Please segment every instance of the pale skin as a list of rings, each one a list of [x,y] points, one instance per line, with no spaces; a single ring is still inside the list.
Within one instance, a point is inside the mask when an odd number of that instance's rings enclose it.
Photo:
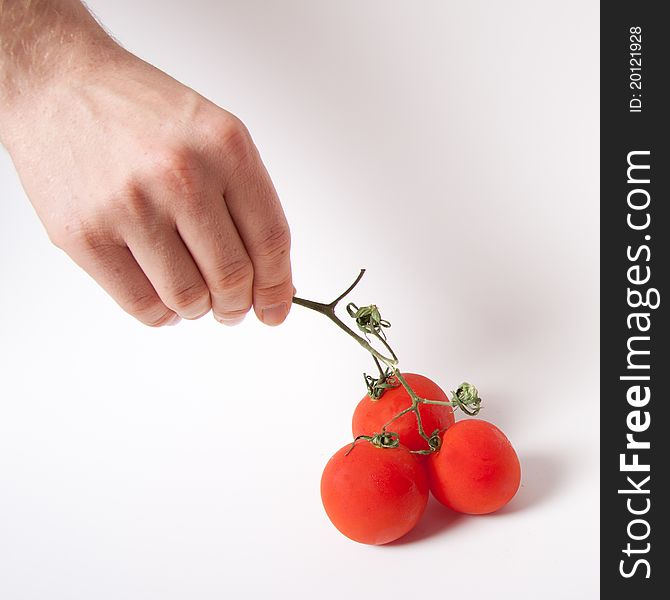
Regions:
[[[252,307],[262,322],[277,326],[286,318],[294,291],[290,263],[290,233],[279,199],[247,129],[236,117],[122,48],[106,33],[78,0],[0,0],[0,141],[9,152],[27,194],[53,243],[85,270],[130,314],[149,326],[176,324],[181,318],[196,319],[211,311],[219,322],[230,325],[238,324]]]

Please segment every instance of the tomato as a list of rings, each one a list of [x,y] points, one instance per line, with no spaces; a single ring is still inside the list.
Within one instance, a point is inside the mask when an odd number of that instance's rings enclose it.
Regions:
[[[471,514],[486,514],[498,510],[513,498],[519,488],[521,472],[518,458],[511,444],[502,431],[487,421],[476,419],[466,419],[456,423],[444,432],[440,449],[426,460],[431,491],[438,501],[456,511]]]
[[[411,406],[412,400],[403,386],[386,389],[379,400],[373,400],[367,395],[360,401],[355,410],[352,421],[353,436],[378,434],[381,429],[390,419],[403,410]],[[410,412],[389,425],[388,430],[397,433],[402,444],[411,450],[428,450],[427,442],[418,434],[416,413]],[[453,407],[447,406],[420,404],[419,408],[425,433],[430,437],[435,430],[442,430],[451,426],[454,422]],[[409,373],[403,373],[403,377],[420,398],[449,402],[448,397],[440,387],[425,376]]]
[[[328,516],[337,529],[346,536],[357,542],[374,545],[386,544],[403,536],[415,526],[424,512],[428,499],[429,491],[427,478],[424,467],[418,457],[401,446],[394,448],[380,448],[364,440],[358,440],[353,447],[349,444],[338,451],[327,463],[321,479],[321,494],[324,507]]]

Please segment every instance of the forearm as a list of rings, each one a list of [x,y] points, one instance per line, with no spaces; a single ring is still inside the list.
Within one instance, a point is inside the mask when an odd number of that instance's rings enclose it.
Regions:
[[[52,82],[75,71],[89,68],[115,45],[79,0],[0,0],[0,134],[5,118],[19,107],[35,98]]]

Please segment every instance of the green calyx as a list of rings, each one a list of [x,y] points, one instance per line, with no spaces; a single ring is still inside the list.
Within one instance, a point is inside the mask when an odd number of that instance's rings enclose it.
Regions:
[[[390,369],[383,370],[382,372],[380,368],[380,376],[376,378],[365,373],[363,373],[368,395],[372,400],[378,400],[387,389],[396,388],[400,386],[399,381],[394,376]]]
[[[402,386],[411,398],[411,405],[398,413],[382,427],[381,432],[370,436],[357,436],[347,454],[349,454],[359,439],[366,440],[379,448],[396,448],[401,443],[398,434],[387,431],[387,427],[397,419],[410,412],[415,413],[418,433],[425,441],[428,447],[423,450],[411,451],[420,454],[428,454],[438,451],[441,443],[440,432],[436,430],[429,437],[424,430],[419,407],[420,403],[452,407],[452,411],[458,408],[471,417],[477,415],[481,407],[481,399],[475,386],[466,382],[462,383],[452,395],[452,401],[439,401],[419,397],[403,376],[398,367],[398,358],[388,342],[384,330],[390,328],[391,323],[382,318],[379,308],[375,304],[359,307],[351,301],[346,307],[347,312],[354,321],[362,336],[345,324],[335,313],[338,303],[354,289],[366,271],[362,269],[353,284],[333,301],[327,304],[297,297],[293,297],[293,303],[311,309],[324,315],[355,340],[371,354],[379,373],[377,378],[364,373],[364,379],[368,395],[372,400],[379,400],[388,389]],[[387,354],[383,354],[370,344],[370,337],[374,338],[385,350]]]
[[[356,443],[360,440],[364,440],[379,448],[396,448],[400,445],[399,437],[397,433],[382,431],[371,436],[363,435],[357,436],[349,449],[345,454],[346,457],[353,449]]]
[[[359,308],[353,303],[349,303],[346,308],[349,315],[354,318],[359,329],[367,336],[368,334],[381,337],[386,338],[383,328],[388,328],[392,325],[386,320],[382,319],[378,308],[375,304]]]
[[[468,415],[473,416],[477,415],[481,408],[481,399],[479,396],[477,388],[473,385],[464,381],[454,393],[452,390],[453,399],[452,401],[453,405],[459,408]]]

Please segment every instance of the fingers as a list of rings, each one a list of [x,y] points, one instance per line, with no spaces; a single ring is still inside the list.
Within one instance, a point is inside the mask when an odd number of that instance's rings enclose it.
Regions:
[[[230,151],[218,154],[214,164],[188,151],[172,151],[155,157],[156,168],[144,183],[130,185],[115,207],[111,221],[114,244],[101,244],[80,255],[79,263],[129,312],[148,325],[160,325],[177,320],[178,316],[189,319],[199,318],[212,308],[216,318],[222,323],[235,324],[253,307],[260,320],[269,325],[278,325],[284,321],[290,309],[294,291],[290,263],[290,232],[275,189],[251,139],[241,124],[220,146]]]
[[[274,187],[253,143],[249,137],[247,145],[236,143],[237,153],[224,160],[238,164],[228,171],[233,173],[225,182],[224,195],[227,207],[253,265],[253,307],[259,319],[269,325],[278,325],[284,321],[290,309],[293,292],[290,258],[290,231]]]
[[[124,310],[146,325],[152,326],[175,325],[180,321],[180,317],[164,304],[151,283],[127,247],[111,243],[97,241],[81,243],[67,251],[76,263],[92,276],[115,300]]]
[[[187,319],[196,319],[209,312],[211,306],[209,289],[190,253],[179,235],[171,223],[164,221],[147,228],[139,228],[126,234],[125,238],[130,250],[164,304],[181,317]]]
[[[178,231],[196,263],[208,287],[214,316],[218,321],[227,325],[235,325],[242,321],[252,305],[252,291],[254,279],[254,268],[220,192],[214,191],[198,202],[189,201],[183,204],[177,219]]]

